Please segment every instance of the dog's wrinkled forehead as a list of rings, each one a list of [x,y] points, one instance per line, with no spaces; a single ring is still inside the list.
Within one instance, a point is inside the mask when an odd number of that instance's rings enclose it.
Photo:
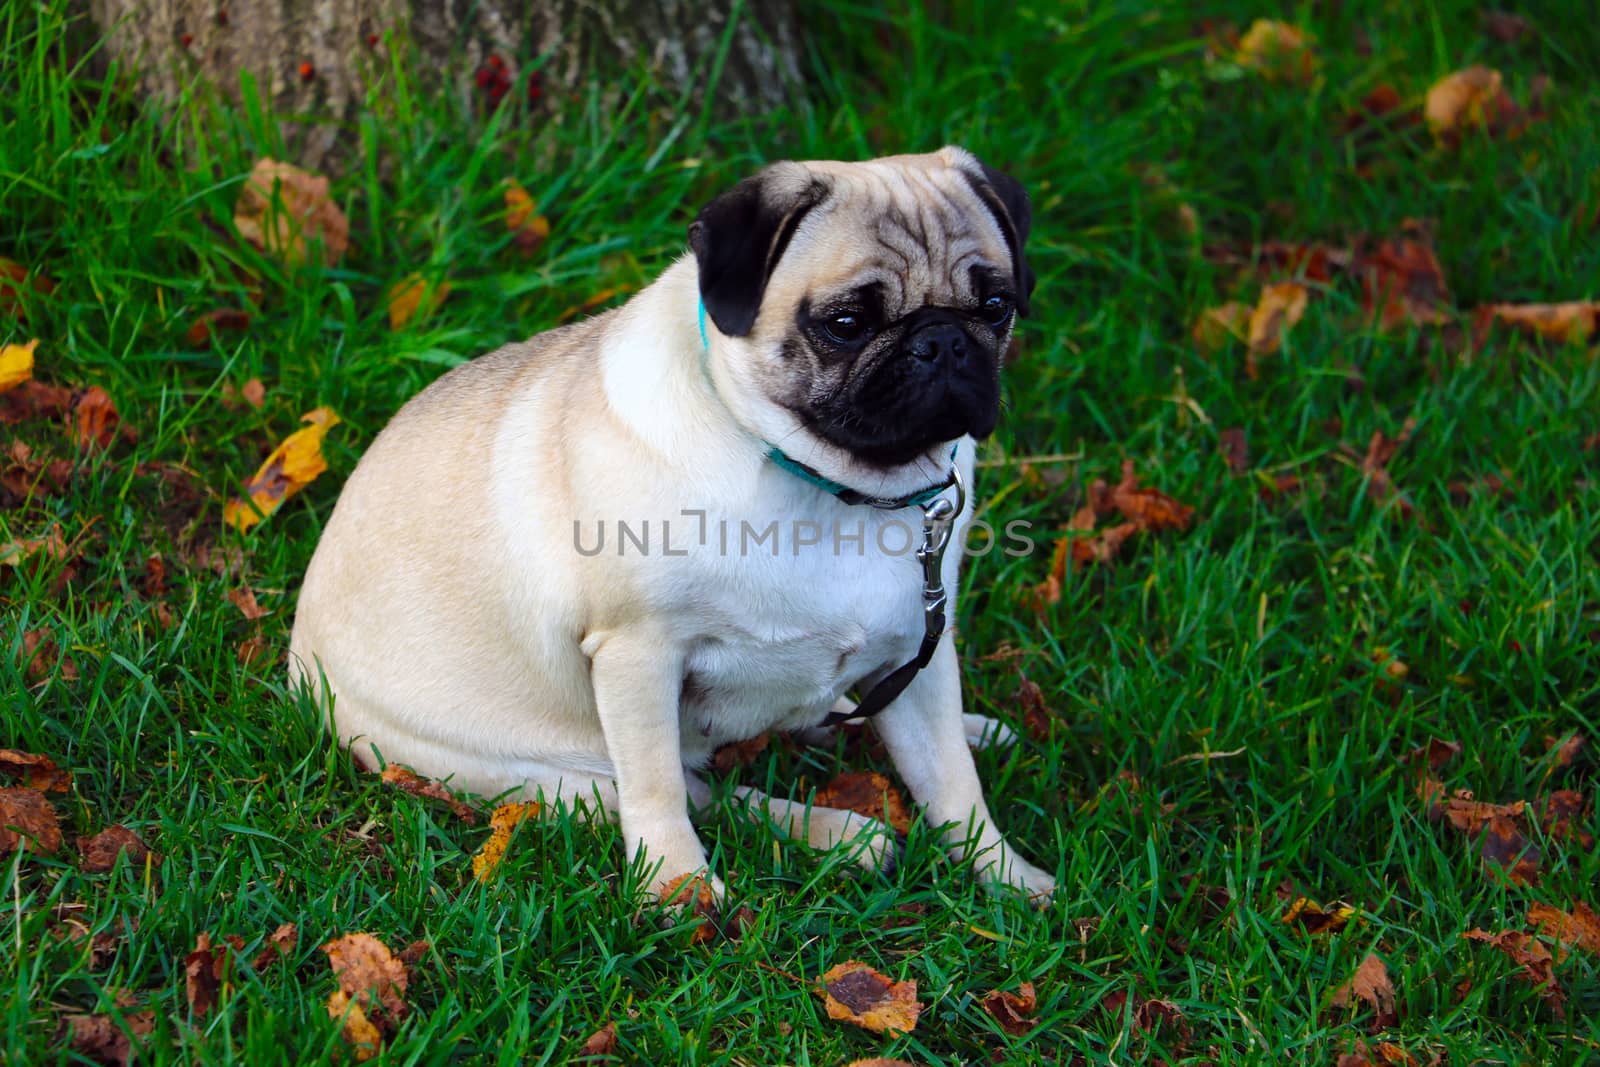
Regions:
[[[987,167],[961,148],[948,147],[934,153],[850,163],[828,161],[775,164],[709,203],[690,228],[690,242],[698,262],[702,299],[720,331],[737,337],[751,333],[764,311],[787,319],[802,300],[869,284],[878,284],[886,309],[902,313],[923,305],[955,303],[970,295],[973,268],[986,268],[1007,278],[1019,311],[1025,313],[1033,279],[1022,252],[1031,217],[1027,195],[1013,178]]]
[[[906,162],[894,159],[858,164],[817,164],[812,168],[826,178],[830,195],[800,222],[770,281],[763,302],[778,307],[793,306],[810,294],[812,298],[876,283],[887,311],[895,316],[926,304],[954,304],[970,294],[972,267],[985,267],[1010,272],[1011,258],[1003,233],[962,172],[947,165],[929,166],[920,162],[928,157],[912,157]]]

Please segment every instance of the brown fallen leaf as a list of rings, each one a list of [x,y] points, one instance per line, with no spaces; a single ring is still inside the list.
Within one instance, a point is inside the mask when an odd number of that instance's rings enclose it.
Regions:
[[[416,940],[409,943],[398,955],[399,961],[409,969],[421,961],[432,947],[430,942],[426,940]]]
[[[108,394],[100,386],[93,386],[75,396],[73,406],[74,441],[81,451],[102,450],[107,449],[120,433],[125,437],[132,437],[131,428],[124,424]]]
[[[1342,1054],[1337,1062],[1337,1067],[1418,1067],[1417,1060],[1398,1045],[1390,1042],[1378,1042],[1369,1048],[1365,1040],[1357,1039],[1350,1053]]]
[[[35,361],[34,354],[39,342],[36,338],[24,344],[8,343],[0,346],[0,393],[6,393],[31,379]]]
[[[425,321],[442,305],[451,290],[450,282],[444,280],[430,281],[418,273],[412,273],[390,287],[385,296],[385,300],[390,327],[394,330],[401,329],[414,320]]]
[[[0,788],[0,855],[6,855],[25,846],[31,852],[52,854],[60,848],[63,840],[56,813],[43,793],[36,789],[24,787]]]
[[[293,923],[284,923],[277,927],[268,937],[266,942],[252,962],[252,968],[259,973],[263,971],[282,958],[292,955],[298,944],[298,932],[297,925]]]
[[[30,378],[7,390],[0,390],[0,424],[13,425],[36,419],[53,419],[70,410],[73,395],[72,390],[65,387],[45,384]]]
[[[725,744],[717,749],[712,758],[712,769],[719,774],[727,774],[736,768],[750,765],[767,749],[770,742],[770,733],[763,732],[755,737],[742,741]]]
[[[836,965],[823,974],[820,979],[826,1012],[831,1019],[851,1023],[876,1033],[884,1033],[893,1037],[914,1031],[922,1006],[916,999],[917,987],[915,981],[894,982],[862,962],[852,960]]]
[[[1304,286],[1294,281],[1265,286],[1257,303],[1250,315],[1247,338],[1246,376],[1253,380],[1259,379],[1258,357],[1277,353],[1290,329],[1300,321],[1308,305],[1310,292]]]
[[[1583,795],[1573,790],[1556,790],[1546,798],[1540,813],[1540,824],[1551,839],[1575,843],[1584,851],[1590,851],[1596,842],[1594,836],[1580,825],[1587,815],[1588,803]]]
[[[876,1057],[852,1061],[845,1067],[917,1067],[915,1065],[903,1060]]]
[[[1246,343],[1249,336],[1249,328],[1253,310],[1250,305],[1236,300],[1217,307],[1205,309],[1195,321],[1191,329],[1191,335],[1197,348],[1202,355],[1211,355],[1236,343]]]
[[[152,852],[144,842],[132,831],[120,825],[113,825],[92,836],[80,837],[77,843],[81,857],[80,870],[92,873],[103,873],[111,870],[118,856],[126,854],[131,867],[141,867],[148,857],[153,864],[160,864],[160,856]]]
[[[273,513],[288,499],[297,493],[328,468],[321,451],[322,442],[327,432],[341,421],[331,408],[320,407],[302,416],[301,421],[310,424],[287,437],[270,455],[244,487],[245,499],[230,500],[224,507],[224,520],[241,532],[246,532]]]
[[[1382,505],[1394,497],[1398,511],[1402,518],[1412,518],[1415,514],[1415,507],[1407,495],[1395,489],[1388,465],[1396,453],[1410,438],[1416,424],[1415,418],[1407,418],[1398,437],[1390,438],[1380,430],[1374,431],[1360,466],[1361,472],[1367,481],[1367,495],[1375,504]]]
[[[55,283],[41,272],[33,271],[10,259],[0,257],[0,313],[10,314],[19,320],[26,320],[25,309],[20,295],[24,287],[29,288],[38,296],[47,296],[55,291]]]
[[[850,811],[888,824],[899,834],[909,833],[911,813],[893,784],[883,775],[876,772],[843,772],[816,792],[813,802],[815,807]]]
[[[1238,476],[1246,474],[1249,470],[1249,462],[1246,432],[1241,426],[1223,429],[1219,435],[1219,451],[1224,458],[1231,474]]]
[[[323,263],[331,267],[342,257],[348,245],[348,222],[342,211],[330,200],[328,179],[271,159],[262,159],[255,164],[236,201],[233,222],[241,237],[263,251],[293,266],[308,261],[313,242],[320,242]]]
[[[1267,80],[1309,85],[1317,70],[1317,58],[1308,35],[1298,28],[1282,22],[1258,18],[1241,37],[1235,58],[1241,66],[1254,70]]]
[[[667,908],[688,911],[691,915],[702,920],[696,927],[690,939],[690,944],[703,944],[712,941],[718,932],[720,912],[714,892],[704,877],[694,873],[686,873],[668,881],[659,891],[659,902]]]
[[[1584,902],[1575,903],[1570,913],[1546,904],[1536,903],[1530,906],[1527,918],[1528,923],[1538,928],[1539,932],[1563,945],[1575,946],[1590,952],[1600,953],[1600,916]]]
[[[549,220],[543,215],[538,213],[533,199],[521,185],[513,180],[508,180],[504,191],[505,217],[505,228],[512,234],[515,245],[524,256],[530,256],[545,242],[551,231]]]
[[[79,676],[78,667],[72,658],[63,654],[50,632],[42,628],[36,628],[24,632],[20,658],[24,668],[24,674],[30,685],[40,684],[50,677],[52,670],[58,670],[60,679],[65,682],[75,682]]]
[[[57,526],[52,526],[44,538],[25,538],[9,542],[0,543],[0,566],[16,567],[31,559],[38,558],[55,562],[65,562],[74,554]]]
[[[60,768],[49,757],[12,749],[0,749],[0,775],[20,778],[23,785],[44,792],[67,792],[72,780],[71,772]]]
[[[239,643],[236,650],[236,660],[242,667],[267,666],[277,659],[264,635],[258,632]]]
[[[1552,770],[1570,766],[1586,746],[1586,739],[1582,733],[1573,733],[1563,738],[1548,736],[1544,739],[1546,752],[1553,752]]]
[[[1286,925],[1297,924],[1309,935],[1332,934],[1343,930],[1356,913],[1354,908],[1339,902],[1326,909],[1308,897],[1298,897],[1281,920]]]
[[[1161,999],[1145,999],[1126,990],[1116,990],[1101,999],[1099,1007],[1114,1017],[1130,1019],[1133,1030],[1142,1034],[1163,1036],[1171,1047],[1181,1049],[1190,1039],[1192,1032],[1181,1008],[1172,1001]],[[1129,1012],[1129,998],[1133,1000],[1131,1016]]]
[[[378,938],[366,933],[346,934],[321,946],[337,979],[340,993],[362,1009],[364,1016],[385,1033],[392,1034],[408,1012],[404,997],[409,980],[407,969]],[[330,1015],[334,1014],[332,1000],[329,1001]]]
[[[1033,982],[1022,982],[1016,992],[997,990],[991,991],[981,1002],[982,1007],[1006,1033],[1018,1037],[1026,1035],[1035,1027],[1034,1015],[1037,1009],[1037,999]]]
[[[248,312],[238,309],[225,308],[208,311],[198,316],[185,332],[185,339],[192,347],[201,347],[212,342],[221,331],[240,332],[249,329],[251,317]]]
[[[1438,771],[1447,765],[1462,752],[1463,746],[1458,742],[1429,737],[1427,743],[1414,749],[1405,757],[1407,762],[1415,762],[1421,759],[1425,761],[1423,765],[1429,770]]]
[[[1474,316],[1474,342],[1476,347],[1481,347],[1483,337],[1494,324],[1502,324],[1558,344],[1585,343],[1595,336],[1597,323],[1600,319],[1600,301],[1574,301],[1554,304],[1495,304],[1480,306]]]
[[[1375,320],[1380,329],[1387,332],[1403,325],[1439,325],[1449,321],[1450,292],[1426,230],[1419,224],[1408,220],[1402,227],[1402,236],[1381,241],[1375,249],[1357,252],[1353,266],[1363,286],[1362,306],[1369,320]]]
[[[449,806],[453,814],[469,825],[476,825],[480,813],[474,805],[458,797],[448,786],[434,780],[420,776],[409,768],[399,764],[388,764],[380,775],[382,783],[394,786],[411,795],[444,802]],[[495,810],[497,814],[503,809],[515,809],[517,805],[506,804]],[[528,816],[515,816],[515,821]]]
[[[1014,699],[1019,711],[1022,724],[1029,737],[1039,743],[1048,742],[1052,734],[1055,719],[1045,699],[1042,688],[1018,669],[1019,678],[1017,691]]]
[[[615,1052],[618,1042],[618,1037],[615,1024],[609,1022],[589,1036],[574,1057],[574,1062],[583,1062],[587,1060],[608,1057]]]
[[[247,586],[243,586],[229,591],[227,595],[230,602],[239,610],[246,620],[255,621],[260,619],[270,613],[266,610],[260,607],[257,601],[254,590]]]
[[[1498,71],[1482,66],[1474,66],[1450,74],[1436,82],[1428,91],[1424,106],[1424,118],[1431,132],[1440,143],[1450,146],[1458,144],[1463,134],[1475,130],[1483,130],[1493,137],[1514,133],[1522,117],[1520,110],[1505,91],[1502,77]]]
[[[197,935],[195,948],[184,958],[186,999],[192,1015],[197,1019],[206,1017],[215,1006],[230,972],[234,946],[227,941],[213,947],[210,932],[203,931]]]
[[[1331,1006],[1344,1013],[1352,1010],[1359,1000],[1375,1012],[1370,1029],[1375,1032],[1397,1025],[1399,1021],[1396,992],[1389,978],[1386,966],[1376,954],[1367,954],[1351,980],[1335,989],[1331,998]]]
[[[153,1011],[147,1011],[90,1014],[66,1013],[61,1016],[62,1031],[67,1043],[72,1050],[95,1063],[111,1067],[127,1067],[134,1057],[136,1047],[135,1040],[145,1038],[155,1029],[155,1015]]]
[[[1541,990],[1541,996],[1558,1012],[1566,997],[1554,974],[1555,959],[1548,947],[1531,934],[1510,930],[1492,934],[1477,927],[1461,935],[1465,939],[1489,944],[1501,951],[1522,969],[1519,976]]]
[[[472,857],[473,878],[483,883],[491,881],[502,861],[516,825],[535,817],[541,812],[539,802],[512,802],[497,806],[490,816],[491,835]],[[448,801],[459,817],[470,824],[476,822],[476,812],[462,802],[449,797]],[[415,795],[434,796],[439,794],[423,791]],[[384,773],[385,780],[389,781],[389,770],[394,769],[392,764]],[[467,808],[470,814],[464,814],[459,808]],[[438,783],[427,783],[442,790]],[[409,792],[414,791],[406,785],[402,785]]]
[[[1180,503],[1167,494],[1153,488],[1138,486],[1133,461],[1128,460],[1123,463],[1121,481],[1110,489],[1105,504],[1119,512],[1140,531],[1157,532],[1166,529],[1185,530],[1188,526],[1194,513],[1194,508]]]

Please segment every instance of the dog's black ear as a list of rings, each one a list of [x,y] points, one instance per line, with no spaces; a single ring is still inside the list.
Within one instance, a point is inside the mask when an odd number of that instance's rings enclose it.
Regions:
[[[1031,207],[1028,195],[1019,182],[1009,175],[994,169],[967,155],[978,171],[963,167],[962,172],[976,193],[994,217],[1006,239],[1013,261],[1018,315],[1027,315],[1035,281],[1034,275],[1026,260],[1024,248],[1031,224]]]
[[[803,216],[827,196],[828,185],[796,163],[778,164],[744,180],[705,206],[688,229],[688,240],[697,260],[700,294],[709,315],[723,335],[746,336],[754,326],[766,286]]]

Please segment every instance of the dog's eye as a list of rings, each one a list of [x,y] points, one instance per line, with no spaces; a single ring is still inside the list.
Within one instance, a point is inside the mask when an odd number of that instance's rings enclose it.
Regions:
[[[842,343],[850,343],[860,340],[867,334],[869,329],[862,316],[851,313],[842,313],[829,318],[825,323],[825,329],[832,338]]]
[[[1013,311],[1013,304],[1010,298],[997,294],[988,297],[981,305],[981,314],[989,322],[996,325],[1002,325],[1009,319]]]

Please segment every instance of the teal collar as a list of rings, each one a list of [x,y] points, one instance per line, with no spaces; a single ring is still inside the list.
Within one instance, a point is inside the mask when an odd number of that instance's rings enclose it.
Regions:
[[[767,446],[766,457],[777,466],[849,505],[865,504],[880,509],[898,509],[913,506],[926,506],[956,482],[955,463],[958,445],[953,445],[950,453],[951,471],[943,481],[907,496],[892,498],[874,497],[829,479],[814,469],[794,459],[769,442],[764,442]],[[709,339],[706,324],[706,309],[702,299],[698,308],[698,324],[703,347],[703,357],[709,353]]]

